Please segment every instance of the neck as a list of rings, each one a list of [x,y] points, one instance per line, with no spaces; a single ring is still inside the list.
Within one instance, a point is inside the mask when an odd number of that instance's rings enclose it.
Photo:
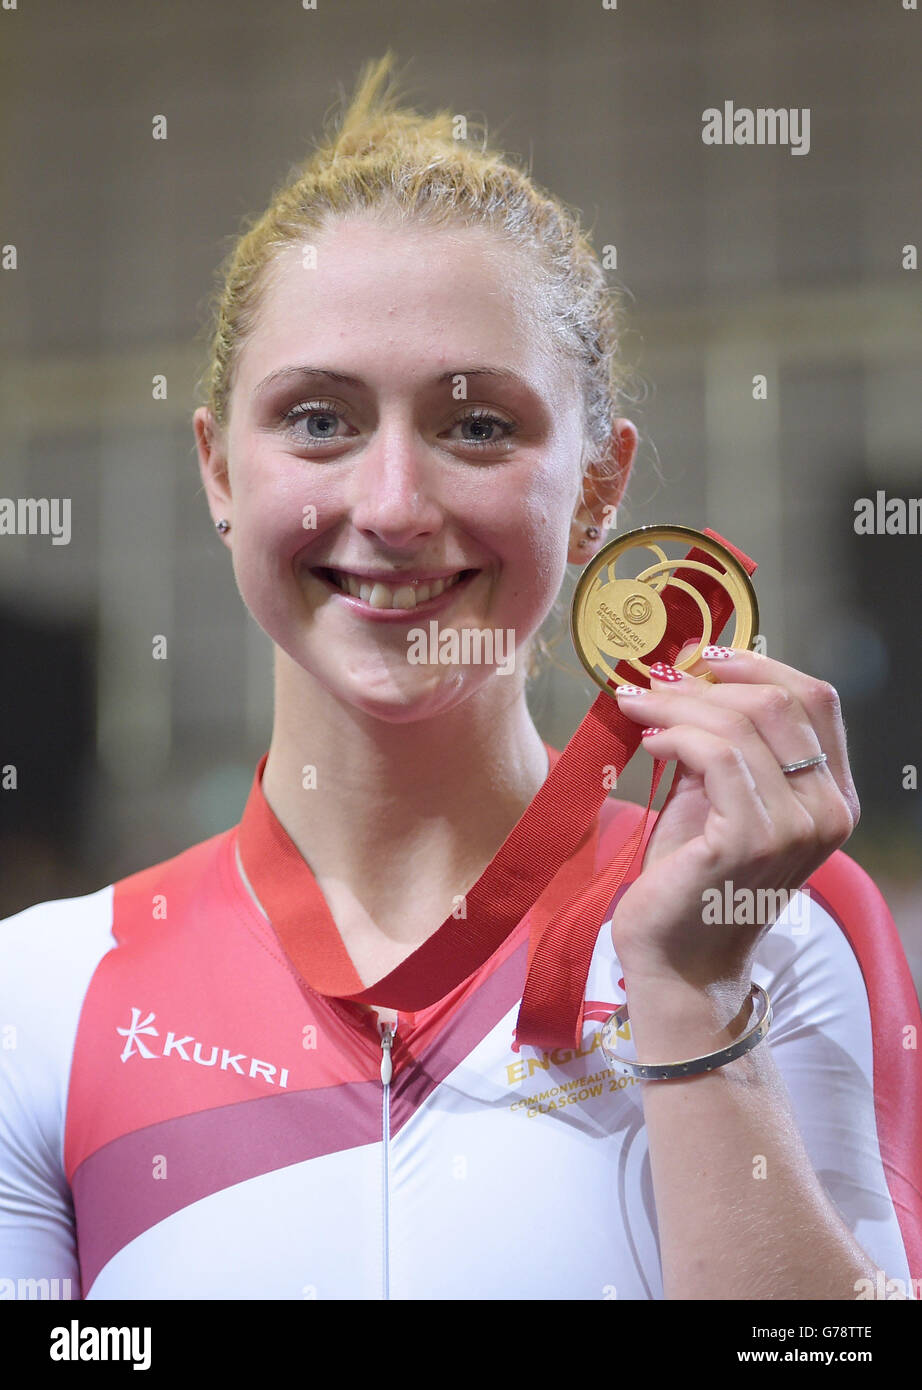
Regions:
[[[262,785],[265,798],[317,878],[344,882],[368,901],[383,903],[404,900],[417,884],[422,897],[428,884],[463,893],[477,880],[547,778],[548,756],[527,708],[521,679],[495,676],[464,702],[431,718],[402,723],[384,721],[340,701],[277,649],[275,721]],[[308,790],[304,784],[306,766],[316,768],[316,786]]]

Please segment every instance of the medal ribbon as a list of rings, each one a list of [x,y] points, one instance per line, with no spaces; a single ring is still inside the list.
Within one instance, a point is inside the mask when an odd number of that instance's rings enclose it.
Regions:
[[[244,871],[292,965],[310,988],[326,996],[414,1013],[438,1001],[474,972],[499,948],[586,836],[608,794],[603,772],[612,765],[619,777],[641,741],[641,727],[621,712],[614,697],[601,690],[540,788],[480,878],[465,895],[466,917],[449,916],[431,936],[387,976],[365,988],[336,932],[317,930],[332,920],[320,891],[294,899],[287,885],[305,875],[305,861],[263,797],[250,796],[238,829],[238,846]],[[648,840],[647,820],[666,761],[655,759],[649,799],[642,820],[604,872],[568,900],[529,947],[529,968],[516,1028],[516,1046],[580,1046],[585,983],[599,928],[642,843]],[[699,640],[702,614],[689,594],[667,585],[661,594],[668,616],[667,633],[646,660],[672,662],[686,642]],[[679,561],[674,571],[701,594],[712,615],[712,633],[718,634],[732,613],[732,601],[722,585],[697,569],[683,572]],[[751,576],[757,564],[712,529],[703,532],[731,551]],[[723,573],[713,556],[692,547],[685,560],[703,562]],[[624,661],[615,670],[637,685],[646,683],[644,676]],[[334,949],[318,953],[318,939],[338,942]],[[266,758],[255,772],[258,785]]]

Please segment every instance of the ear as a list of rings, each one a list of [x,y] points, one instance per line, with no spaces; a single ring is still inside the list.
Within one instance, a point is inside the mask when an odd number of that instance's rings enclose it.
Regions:
[[[610,539],[606,532],[614,529],[616,522],[616,510],[626,488],[636,451],[639,436],[636,428],[630,420],[620,417],[614,421],[608,450],[602,462],[591,466],[583,473],[581,498],[571,522],[570,543],[567,562],[583,565]],[[585,535],[588,526],[598,526],[600,534],[595,540]]]
[[[193,414],[193,424],[201,478],[208,499],[209,509],[215,523],[222,518],[232,521],[232,501],[226,451],[226,443],[221,432],[216,426],[210,410],[206,407],[200,407]],[[225,535],[222,540],[230,549],[230,542]]]

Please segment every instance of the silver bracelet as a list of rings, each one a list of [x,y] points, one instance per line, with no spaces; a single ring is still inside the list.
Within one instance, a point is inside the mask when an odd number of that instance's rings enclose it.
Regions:
[[[764,1008],[761,1016],[744,1035],[728,1046],[706,1055],[674,1063],[642,1064],[619,1057],[613,1050],[615,1032],[629,1020],[628,1007],[626,1003],[613,1013],[602,1027],[600,1045],[605,1056],[628,1074],[638,1079],[651,1080],[667,1080],[711,1071],[736,1059],[754,1048],[768,1033],[772,1017],[771,1001],[767,993],[760,985],[752,983],[750,997],[756,993],[764,999]]]

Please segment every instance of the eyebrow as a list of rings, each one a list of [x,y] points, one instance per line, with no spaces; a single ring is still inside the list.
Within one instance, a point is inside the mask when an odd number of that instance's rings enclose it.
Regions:
[[[359,378],[329,369],[298,365],[278,368],[261,380],[254,389],[254,396],[262,397],[275,385],[285,380],[292,381],[309,377],[322,377],[349,386],[363,388],[367,385]],[[537,388],[524,377],[507,369],[501,369],[488,366],[478,366],[448,370],[434,379],[434,384],[449,383],[457,376],[492,378],[534,392]]]

